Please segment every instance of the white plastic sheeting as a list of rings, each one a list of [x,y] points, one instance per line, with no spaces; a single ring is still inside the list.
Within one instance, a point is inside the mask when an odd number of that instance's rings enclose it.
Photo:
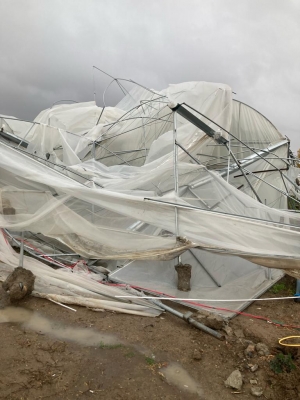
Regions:
[[[181,303],[197,309],[201,308],[211,312],[215,312],[229,318],[233,317],[236,313],[235,311],[240,311],[246,307],[250,302],[242,301],[238,302],[239,299],[251,299],[259,296],[279,279],[283,276],[282,270],[265,268],[238,257],[215,254],[197,249],[190,249],[182,255],[182,263],[192,265],[191,276],[191,291],[183,293],[177,289],[177,274],[174,267],[177,262],[176,260],[166,261],[159,261],[154,264],[149,261],[134,261],[127,264],[122,268],[117,270],[110,274],[110,278],[117,282],[129,283],[161,297],[166,297],[165,295],[176,298],[195,299],[200,298],[204,300],[200,302],[194,301],[182,301]],[[222,303],[213,300],[223,299]],[[231,299],[237,300],[230,303]],[[222,309],[228,309],[228,312]],[[215,306],[216,310],[212,309]]]
[[[0,175],[2,204],[11,204],[1,216],[1,226],[14,230],[28,230],[58,239],[80,254],[90,258],[117,259],[170,259],[192,246],[216,252],[241,256],[264,266],[289,269],[300,268],[300,257],[298,248],[300,220],[298,216],[269,208],[235,188],[218,175],[200,165],[192,164],[189,156],[182,150],[178,150],[179,196],[174,194],[172,113],[167,104],[171,102],[188,104],[206,116],[200,118],[213,128],[218,129],[207,117],[222,126],[224,137],[228,137],[226,131],[232,127],[240,137],[256,146],[279,143],[284,138],[263,116],[246,106],[240,104],[238,112],[231,98],[231,90],[227,85],[192,82],[172,86],[161,92],[135,90],[115,108],[99,109],[93,103],[57,106],[43,112],[37,117],[35,125],[28,135],[30,156],[1,143]],[[177,141],[195,157],[207,164],[207,157],[213,157],[219,165],[224,164],[224,150],[197,128],[178,116]],[[269,205],[277,205],[274,193],[269,199],[269,192],[261,182],[251,178],[255,187]],[[260,159],[253,170],[263,177],[269,176],[274,181],[269,163]],[[178,231],[181,239],[176,240],[175,213],[174,204],[178,211]],[[275,158],[286,153],[286,145],[276,151]],[[276,167],[281,169],[287,165],[277,158]],[[92,159],[92,152],[100,161]],[[16,210],[9,215],[8,208]],[[251,193],[246,186],[244,192]]]
[[[33,295],[58,301],[63,299],[64,303],[75,304],[97,309],[103,309],[138,315],[149,316],[157,316],[163,311],[158,307],[146,301],[141,300],[127,301],[118,301],[115,297],[125,295],[129,292],[115,287],[107,286],[98,282],[101,277],[99,274],[85,274],[69,269],[56,270],[30,257],[24,256],[24,267],[29,270],[36,276]],[[19,256],[9,245],[2,231],[0,231],[0,280],[5,280],[10,273],[18,266]]]
[[[97,234],[88,232],[92,223],[86,225],[78,220],[71,218],[72,211],[67,210],[66,219],[60,208],[71,196],[92,205],[160,228],[175,234],[174,206],[159,202],[176,203],[178,208],[179,235],[187,239],[189,247],[191,241],[196,246],[220,252],[239,255],[266,266],[281,268],[290,268],[299,267],[300,258],[298,249],[300,218],[296,215],[267,207],[234,188],[216,174],[196,165],[182,165],[191,172],[196,171],[198,175],[205,174],[205,180],[210,179],[210,187],[216,189],[201,192],[201,200],[198,207],[210,200],[219,203],[217,209],[241,216],[227,215],[201,209],[188,209],[189,204],[184,197],[178,199],[172,191],[162,196],[149,196],[149,200],[145,200],[145,195],[134,195],[112,190],[94,188],[81,185],[30,158],[25,161],[23,154],[18,153],[14,156],[15,151],[1,144],[1,155],[0,166],[19,177],[21,184],[31,182],[42,185],[46,182],[49,187],[56,192],[66,194],[61,199],[46,195],[38,205],[32,221],[30,214],[21,207],[18,213],[18,206],[14,215],[1,215],[1,226],[14,230],[27,230],[38,231],[50,236],[62,239],[59,232],[63,229],[60,222],[63,218],[65,233],[76,234],[79,239],[83,238],[86,245],[90,240],[91,246],[105,247],[105,236],[110,245],[110,250],[115,249],[115,253],[110,252],[109,257],[115,258],[125,246],[127,256],[134,259],[137,252],[139,258],[143,258],[140,253],[148,250],[163,251],[163,243],[175,250],[174,238],[164,238],[153,235],[149,237],[149,244],[145,242],[143,233],[119,229],[114,233],[110,232],[110,237],[106,231],[101,237],[100,230],[109,226],[113,218],[103,218]],[[13,207],[13,197],[9,197],[9,189],[2,191]],[[155,168],[154,176],[161,176],[160,172],[164,165]],[[265,219],[265,221],[249,219],[244,217]],[[283,224],[293,224],[292,228]],[[193,174],[187,174],[191,180]],[[50,227],[50,233],[46,231]],[[146,255],[146,259],[152,258]]]

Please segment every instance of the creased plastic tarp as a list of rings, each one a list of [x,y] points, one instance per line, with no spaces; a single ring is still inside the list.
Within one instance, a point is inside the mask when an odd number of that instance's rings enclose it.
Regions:
[[[179,149],[179,179],[180,197],[175,196],[173,189],[173,133],[161,114],[162,124],[158,131],[149,123],[149,148],[145,154],[142,165],[109,165],[120,163],[119,157],[106,151],[110,156],[107,165],[103,153],[102,162],[90,160],[71,165],[67,172],[40,162],[1,143],[0,167],[2,172],[0,179],[6,197],[13,189],[46,191],[57,196],[35,209],[35,227],[27,213],[17,212],[13,215],[2,215],[2,225],[11,228],[37,230],[66,242],[80,253],[84,251],[87,243],[98,244],[99,252],[104,256],[115,258],[121,257],[146,259],[159,257],[168,252],[174,256],[187,247],[195,246],[216,252],[239,255],[264,266],[280,268],[299,268],[299,217],[264,206],[224,181],[218,174],[208,171],[202,166],[192,164],[188,154]],[[231,128],[232,110],[231,90],[227,85],[192,83],[171,86],[166,92],[148,95],[152,102],[166,94],[162,111],[167,112],[167,101],[188,102],[227,129]],[[122,121],[122,125],[98,125],[85,134],[81,132],[83,141],[87,142],[90,134],[94,129],[110,151],[132,149],[136,146],[141,150],[145,134],[143,126],[137,125],[140,118],[145,118],[143,106],[137,104],[136,113],[141,113],[139,119],[135,113],[132,118]],[[36,147],[36,153],[42,157],[46,151],[50,151],[50,157],[60,157],[53,149],[54,143],[48,138],[39,142],[38,137],[46,138],[47,129],[56,129],[53,137],[67,154],[62,157],[73,164],[72,156],[80,157],[66,129],[73,123],[65,115],[56,118],[60,127],[39,126],[40,133],[36,135],[31,145]],[[213,142],[202,131],[178,117],[177,139],[193,156]],[[179,235],[186,240],[182,243],[175,240],[175,213],[173,205],[159,204],[160,200],[185,206],[193,205],[202,209],[178,208]],[[270,143],[282,140],[282,135],[270,126]],[[191,197],[192,180],[197,181],[197,177],[204,182]],[[78,182],[70,171],[79,172],[91,180]],[[98,116],[91,104],[91,113],[87,118],[86,127]],[[88,218],[85,212],[93,206],[97,209],[92,218]],[[121,118],[128,112],[122,103],[118,108]],[[252,118],[251,122],[256,128],[261,126],[263,120]],[[153,113],[149,111],[146,117],[162,112],[161,105]],[[63,220],[65,237],[58,236]],[[74,222],[70,216],[73,212],[86,220],[80,224],[81,219],[74,215]],[[52,220],[50,216],[56,207],[59,211]],[[87,148],[80,139],[80,152]],[[39,120],[45,122],[48,111]],[[246,217],[263,219],[267,221],[252,220]],[[244,120],[252,116],[249,111]],[[162,231],[166,231],[165,235],[157,236]],[[212,145],[210,155],[216,149]],[[139,228],[131,228],[140,224]],[[108,241],[110,246],[107,252]]]
[[[70,270],[65,269],[61,270],[56,270],[30,257],[24,256],[24,267],[32,272],[36,277],[33,295],[58,301],[62,300],[68,304],[75,304],[98,309],[102,308],[108,310],[118,311],[124,313],[148,316],[156,316],[160,314],[161,310],[148,302],[141,300],[134,300],[132,304],[128,302],[122,302],[115,299],[115,296],[119,296],[126,295],[126,292],[118,288],[104,285],[96,281],[100,279],[101,275],[96,275],[92,276],[74,273]],[[4,280],[14,268],[18,266],[19,257],[10,246],[3,235],[2,231],[0,231],[0,280]]]
[[[242,256],[261,265],[280,268],[294,268],[299,267],[299,253],[298,248],[299,234],[299,217],[279,210],[273,210],[261,204],[235,189],[214,173],[209,172],[210,176],[220,185],[220,190],[230,193],[237,203],[244,202],[244,216],[256,216],[273,222],[255,221],[240,217],[216,213],[204,210],[187,209],[178,207],[179,235],[186,238],[196,246],[209,250]],[[89,188],[74,182],[52,170],[52,175],[47,173],[47,184],[56,190],[111,211],[128,216],[166,230],[175,233],[175,225],[174,210],[172,206],[146,200],[142,197],[119,193],[102,189]],[[33,173],[35,161],[25,163],[16,161],[11,154],[12,149],[8,149],[7,158],[2,157],[0,162],[2,167],[10,165],[18,175],[32,181],[40,183],[44,182],[45,176],[41,168]],[[153,197],[152,200],[172,202],[183,205],[189,205],[183,200],[170,193],[164,197]],[[284,221],[293,222],[294,228],[283,226]],[[9,225],[7,216],[3,216],[2,226]],[[119,249],[120,242],[115,241],[115,247]]]

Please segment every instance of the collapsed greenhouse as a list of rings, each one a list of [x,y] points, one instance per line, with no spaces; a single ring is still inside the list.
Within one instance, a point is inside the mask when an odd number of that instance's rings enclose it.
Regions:
[[[4,279],[21,262],[36,275],[35,294],[52,300],[143,315],[158,315],[162,310],[158,303],[138,298],[139,293],[146,292],[171,298],[183,298],[182,303],[195,308],[218,307],[218,299],[229,300],[221,304],[233,312],[216,311],[226,316],[232,316],[272,286],[285,273],[300,278],[300,216],[291,209],[291,204],[299,204],[298,169],[290,148],[289,140],[278,131],[270,121],[253,108],[232,98],[232,89],[225,84],[198,82],[175,84],[162,91],[151,90],[132,81],[133,88],[128,92],[122,79],[114,80],[124,93],[124,98],[114,107],[98,107],[95,102],[57,104],[39,114],[33,122],[21,121],[14,117],[1,116],[0,149],[0,227],[0,280]],[[191,264],[191,290],[187,292],[178,291],[175,264]],[[134,300],[123,297],[124,293],[135,295]],[[20,246],[21,256],[14,250]],[[196,298],[202,302],[187,301]]]

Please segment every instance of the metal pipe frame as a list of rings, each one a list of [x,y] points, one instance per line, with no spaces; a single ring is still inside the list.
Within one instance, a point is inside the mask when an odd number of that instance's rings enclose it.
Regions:
[[[220,144],[224,145],[230,153],[236,164],[239,168],[245,179],[259,202],[262,203],[262,202],[258,194],[255,190],[253,186],[244,172],[242,164],[236,158],[234,154],[231,150],[228,145],[228,140],[220,136],[216,136],[217,133],[202,121],[194,116],[193,114],[188,111],[182,105],[178,104],[174,106],[169,104],[169,106],[173,111],[177,110],[176,111],[187,120],[197,127],[203,131],[209,136],[215,140]],[[266,159],[249,147],[250,150],[265,161],[266,161],[278,171],[281,175],[281,177],[287,190],[284,180],[282,171],[275,166]],[[203,116],[209,120],[214,123],[214,122],[203,114],[199,112],[192,107],[184,103],[186,105]],[[225,131],[239,141],[244,145],[246,145],[238,139],[228,131],[224,129]],[[198,164],[199,162],[193,157],[181,146],[182,149],[189,154]],[[282,194],[285,193],[286,196],[290,197],[287,193],[281,191]],[[287,180],[291,181],[296,188],[296,185],[289,179]],[[229,171],[227,171],[227,176],[229,176]],[[223,129],[221,126],[215,123],[218,126]],[[256,177],[255,173],[252,175]]]
[[[178,196],[179,192],[178,173],[178,151],[176,143],[177,135],[177,118],[176,111],[174,111],[173,114],[173,163],[174,183],[174,190],[177,196]],[[180,236],[179,235],[178,218],[178,211],[176,207],[175,208],[175,227],[176,237]],[[178,264],[182,263],[181,262],[181,256],[178,256]]]
[[[228,150],[233,158],[237,165],[238,167],[239,165],[240,170],[243,175],[249,186],[252,190],[257,199],[261,204],[262,202],[259,196],[252,185],[248,178],[244,172],[244,168],[241,165],[236,158],[234,154],[228,146],[227,143],[225,145]],[[228,174],[229,176],[229,171]]]
[[[222,287],[222,286],[218,281],[208,270],[199,259],[194,253],[192,249],[188,249],[188,250],[206,273],[215,284],[218,287]]]
[[[244,166],[240,166],[239,170],[243,173],[242,174],[248,183],[251,188],[253,192],[256,196],[258,201],[263,204],[261,200],[251,184],[249,180],[246,175],[246,174],[250,174],[251,175],[257,179],[263,182],[287,197],[300,204],[300,201],[292,197],[287,193],[285,192],[273,185],[263,179],[259,177],[254,173],[246,169],[245,168]],[[201,165],[198,160],[194,157],[182,146],[177,142],[176,141],[176,145],[180,147],[187,154],[197,163]],[[234,154],[231,152],[233,158],[235,158]],[[196,187],[193,184],[192,188]],[[227,147],[227,144],[224,145]]]
[[[188,312],[185,314],[181,313],[174,309],[166,305],[160,301],[151,299],[153,300],[151,301],[156,305],[160,307],[178,317],[184,320],[190,324],[198,329],[203,331],[216,338],[220,340],[224,340],[225,339],[224,335],[214,330],[199,322],[192,318],[192,312]],[[172,301],[172,298],[170,298],[170,301]]]
[[[86,181],[88,181],[102,188],[103,188],[103,186],[99,184],[98,184],[92,180],[87,178],[87,177],[80,174],[75,171],[69,169],[67,168],[69,167],[60,165],[28,152],[10,145],[1,142],[1,145],[3,145],[23,154],[24,156],[32,159],[36,162],[41,163],[47,168],[51,169],[48,164],[61,168],[63,171],[67,171],[73,174],[78,176]],[[62,175],[67,178],[76,182],[84,186],[88,186],[86,184],[82,183],[77,180],[76,179],[64,174],[62,172],[55,170],[55,172]],[[42,159],[43,163],[41,161]]]
[[[275,165],[270,162],[264,157],[263,157],[257,152],[252,148],[246,144],[246,143],[239,139],[234,135],[230,132],[228,131],[217,123],[212,120],[211,119],[187,104],[186,103],[182,103],[184,104],[188,107],[214,124],[223,130],[240,143],[242,144],[259,157],[268,163],[274,168],[278,170],[281,175],[284,175]],[[297,189],[298,189],[295,183],[290,179],[286,176],[284,177]],[[290,140],[286,139],[286,143],[289,143],[289,141]]]
[[[245,219],[250,220],[256,222],[262,222],[268,225],[272,225],[285,226],[289,228],[294,228],[294,230],[296,230],[300,232],[300,224],[299,222],[299,226],[285,223],[279,221],[277,222],[255,217],[251,217],[243,215],[230,213],[222,212],[214,210],[206,210],[202,208],[190,205],[187,205],[183,204],[164,201],[145,197],[144,200],[147,201],[156,203],[160,203],[168,206],[180,208],[185,209],[196,210],[198,211],[212,213],[220,215],[228,216],[236,218]],[[293,219],[292,214],[289,218]]]

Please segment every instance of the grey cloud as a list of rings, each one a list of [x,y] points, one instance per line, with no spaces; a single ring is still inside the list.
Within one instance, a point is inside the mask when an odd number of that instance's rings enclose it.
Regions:
[[[274,0],[191,0],[182,1],[168,0],[153,1],[135,0],[25,0],[2,0],[0,4],[1,19],[0,30],[0,49],[1,53],[0,74],[0,113],[13,114],[21,118],[32,119],[40,110],[49,106],[55,101],[64,98],[73,98],[79,101],[93,100],[92,65],[96,65],[115,76],[132,78],[150,87],[160,89],[171,83],[193,80],[202,80],[227,83],[237,92],[237,98],[249,104],[264,114],[285,134],[293,136],[293,149],[300,147],[300,134],[296,131],[300,125],[298,108],[300,92],[299,70],[300,64],[300,53],[298,41],[300,34],[300,3],[295,0],[284,1]],[[110,79],[96,72],[97,102],[102,105],[102,93]],[[108,94],[108,101],[112,104],[121,96],[117,88],[112,88]]]

